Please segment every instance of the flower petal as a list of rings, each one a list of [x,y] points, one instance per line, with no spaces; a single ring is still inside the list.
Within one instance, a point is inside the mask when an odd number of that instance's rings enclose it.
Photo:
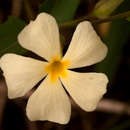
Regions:
[[[71,107],[69,99],[64,90],[59,80],[53,83],[49,81],[51,80],[49,78],[48,75],[45,79],[34,93],[29,99],[26,110],[28,118],[33,121],[36,120],[47,120],[55,122],[62,124],[64,124],[68,123],[70,117],[71,111]]]
[[[88,66],[94,64],[103,60],[107,53],[107,48],[105,44],[103,44],[103,43],[99,37],[94,30],[92,26],[89,21],[86,21],[82,22],[78,25],[74,34],[71,42],[67,52],[66,53],[63,59],[69,59],[71,64],[69,68],[74,68]]]
[[[5,76],[6,81],[8,88],[8,94],[9,98],[15,98],[23,96],[37,83],[44,77],[46,73],[44,69],[47,64],[46,62],[39,61],[34,59],[21,56],[13,54],[5,54],[0,60],[0,67],[2,68],[4,76]]]
[[[49,60],[53,57],[61,56],[60,47],[59,33],[58,26],[54,18],[50,15],[46,13],[40,13],[36,19],[35,21],[31,21],[30,24],[25,27],[18,36],[18,39],[21,46],[43,57],[47,60]]]
[[[87,111],[92,111],[96,108],[97,104],[102,97],[104,93],[105,95],[106,90],[106,86],[108,82],[108,80],[105,74],[99,73],[79,73],[71,71],[68,71],[68,77],[66,78],[61,78],[61,80],[67,90],[72,97],[79,106],[83,109]]]

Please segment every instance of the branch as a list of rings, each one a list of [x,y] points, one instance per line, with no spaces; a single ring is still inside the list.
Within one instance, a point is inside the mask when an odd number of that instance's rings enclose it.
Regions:
[[[99,103],[95,111],[106,112],[106,113],[110,113],[122,115],[124,114],[130,116],[130,105],[126,103],[115,100],[109,99],[102,99]],[[77,108],[77,106],[73,100],[71,100],[72,105],[76,108],[78,109],[80,108]]]
[[[11,14],[14,16],[19,17],[21,13],[22,8],[22,4],[23,0],[12,0],[12,7]]]
[[[6,85],[4,81],[2,81],[3,79],[0,79],[0,129],[2,125],[3,112],[5,107],[5,105],[7,98],[7,92]],[[1,75],[0,77],[1,78]]]
[[[108,16],[107,18],[101,19],[95,19],[95,18],[91,16],[87,16],[77,19],[73,21],[63,23],[59,24],[60,29],[61,28],[72,27],[76,26],[79,22],[81,22],[85,20],[91,21],[92,24],[97,24],[106,22],[110,22],[114,20],[124,19],[130,17],[130,11],[127,11],[127,12],[116,14],[118,15]]]
[[[98,111],[102,111],[110,113],[121,114],[125,114],[130,116],[130,105],[126,103],[114,100],[106,99],[104,99],[100,101],[98,105],[96,110]]]

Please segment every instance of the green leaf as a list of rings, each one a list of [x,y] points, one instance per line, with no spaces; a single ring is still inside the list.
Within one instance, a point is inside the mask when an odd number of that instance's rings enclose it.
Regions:
[[[121,4],[124,0],[103,0],[99,1],[96,5],[94,11],[93,9],[93,14],[98,17],[100,18],[108,16]]]
[[[26,51],[19,45],[17,41],[17,37],[18,33],[22,30],[25,25],[25,23],[21,20],[12,16],[11,16],[7,19],[9,20],[4,23],[5,24],[0,24],[0,56],[1,56],[6,53],[15,53],[20,54]]]
[[[43,12],[51,13],[52,8],[53,8],[56,1],[57,0],[45,0],[40,6],[39,11],[40,13]]]
[[[55,17],[58,22],[63,22],[72,20],[74,18],[75,14],[76,11],[80,2],[80,0],[48,0],[44,2],[40,7],[40,12],[45,12],[49,13]]]
[[[57,0],[57,1],[53,9],[52,10],[52,15],[56,18],[58,22],[62,22],[69,21],[73,19],[78,6],[80,2],[80,0]]]

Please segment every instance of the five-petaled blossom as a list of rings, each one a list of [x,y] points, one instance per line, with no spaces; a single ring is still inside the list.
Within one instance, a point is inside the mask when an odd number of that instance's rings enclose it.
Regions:
[[[37,84],[41,79],[45,78],[36,90],[30,97],[27,104],[26,112],[28,117],[31,121],[38,120],[47,120],[55,122],[62,124],[65,124],[69,122],[71,111],[71,106],[69,98],[66,93],[64,89],[65,88],[70,95],[79,106],[86,111],[93,111],[96,107],[99,101],[105,93],[108,80],[105,74],[101,73],[83,73],[75,72],[69,69],[82,67],[87,66],[94,64],[103,60],[107,53],[107,48],[105,44],[101,40],[94,30],[90,22],[86,21],[79,23],[75,31],[72,40],[66,53],[63,57],[61,51],[58,26],[54,18],[48,14],[44,13],[40,13],[37,18],[28,25],[20,32],[18,36],[18,40],[21,46],[33,52],[46,59],[48,61],[46,62],[27,57],[21,56],[14,54],[5,54],[0,60],[0,67],[2,68],[6,81],[8,88],[8,96],[10,99],[19,97],[23,96]],[[62,83],[64,87],[63,89]]]

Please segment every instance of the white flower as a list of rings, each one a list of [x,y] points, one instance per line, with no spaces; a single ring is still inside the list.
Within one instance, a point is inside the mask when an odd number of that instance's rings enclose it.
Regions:
[[[74,33],[73,37],[66,54],[62,57],[60,45],[59,34],[57,23],[53,17],[45,13],[40,13],[35,21],[31,21],[29,25],[26,26],[18,36],[18,40],[21,46],[31,51],[32,51],[40,56],[45,58],[48,62],[41,61],[34,59],[13,54],[6,54],[2,57],[0,61],[0,65],[3,71],[6,81],[8,88],[8,96],[10,99],[19,97],[23,96],[37,84],[41,79],[45,78],[36,90],[30,97],[28,101],[26,110],[28,118],[33,121],[36,120],[47,120],[55,122],[62,124],[65,124],[69,122],[71,111],[71,106],[69,98],[61,85],[63,84],[65,88],[77,104],[83,109],[87,111],[92,111],[96,108],[97,104],[102,97],[106,91],[106,87],[108,80],[105,74],[101,73],[83,73],[75,72],[69,69],[77,68],[94,64],[103,60],[106,55],[107,51],[107,47],[101,40],[94,30],[90,22],[86,21],[79,23]]]

